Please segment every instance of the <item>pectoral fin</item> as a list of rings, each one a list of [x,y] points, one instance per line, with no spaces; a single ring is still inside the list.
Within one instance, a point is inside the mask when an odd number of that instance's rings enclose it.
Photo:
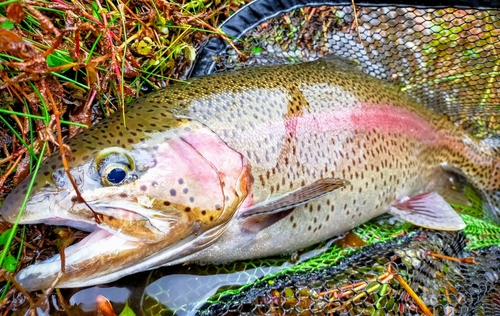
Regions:
[[[243,212],[239,218],[244,220],[242,225],[247,230],[255,232],[270,226],[288,215],[296,207],[323,196],[343,187],[349,184],[349,182],[341,179],[333,178],[325,178],[317,181],[309,185],[302,187],[287,194],[263,201],[254,205]]]
[[[407,221],[419,226],[436,230],[454,231],[463,229],[466,225],[461,218],[441,196],[434,192],[419,194],[408,199],[401,200],[393,204],[390,212],[402,218]]]

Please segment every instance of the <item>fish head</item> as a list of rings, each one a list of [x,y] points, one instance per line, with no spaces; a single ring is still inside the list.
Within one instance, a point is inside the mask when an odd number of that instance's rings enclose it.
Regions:
[[[245,160],[242,155],[228,147],[219,137],[201,123],[188,119],[171,119],[170,129],[158,130],[140,128],[132,123],[127,128],[120,126],[114,134],[123,136],[102,138],[109,132],[99,128],[90,130],[70,140],[68,155],[69,171],[80,193],[79,197],[65,171],[59,154],[55,154],[44,163],[37,174],[27,179],[7,197],[2,207],[2,215],[8,222],[14,222],[18,216],[29,182],[34,181],[33,189],[20,220],[21,224],[42,223],[69,226],[92,232],[88,237],[66,250],[66,272],[58,286],[63,287],[79,286],[108,282],[126,274],[160,265],[175,258],[173,254],[181,243],[186,249],[185,243],[212,230],[221,230],[232,217],[248,194],[249,175]],[[53,272],[50,277],[43,271],[38,271],[30,276],[21,277],[20,281],[31,289],[49,286],[48,281],[36,283],[33,278],[53,280]],[[207,237],[205,242],[197,242],[196,252],[215,239]],[[60,262],[48,270],[55,272],[60,269]],[[25,269],[35,268],[38,264]]]

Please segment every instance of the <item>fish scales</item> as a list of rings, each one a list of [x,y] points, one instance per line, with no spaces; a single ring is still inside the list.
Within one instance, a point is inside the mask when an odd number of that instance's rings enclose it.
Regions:
[[[391,211],[418,224],[445,229],[424,213],[446,208],[438,195],[425,194],[434,190],[431,179],[443,169],[460,173],[486,194],[495,211],[496,191],[498,187],[498,162],[491,144],[471,137],[443,117],[432,112],[394,88],[357,70],[351,61],[331,57],[310,63],[252,68],[190,80],[189,84],[173,86],[134,100],[125,111],[126,127],[119,115],[112,116],[67,142],[71,148],[70,167],[83,196],[98,213],[103,214],[104,223],[97,223],[87,208],[76,203],[58,155],[42,166],[22,222],[68,225],[94,232],[88,240],[111,245],[97,254],[90,252],[75,260],[59,285],[63,287],[80,286],[108,282],[127,274],[160,266],[189,261],[219,262],[288,253],[346,231],[381,214]],[[17,278],[34,289],[46,286],[58,270],[57,259],[27,268]],[[15,218],[28,185],[25,181],[5,202],[2,211],[4,218],[11,221]],[[128,177],[118,184],[109,183],[124,174]],[[76,244],[73,249],[81,251],[85,245]],[[51,208],[42,203],[57,203]],[[69,248],[66,255],[77,252]],[[450,220],[452,229],[459,228]]]

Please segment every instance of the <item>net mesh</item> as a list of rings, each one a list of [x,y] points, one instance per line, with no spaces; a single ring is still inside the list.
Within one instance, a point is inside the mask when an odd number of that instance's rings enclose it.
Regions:
[[[498,249],[481,251],[480,256],[464,251],[465,237],[460,233],[449,233],[430,231],[416,231],[395,242],[378,244],[367,248],[350,256],[339,264],[316,270],[289,271],[273,278],[272,282],[261,282],[243,290],[239,294],[220,298],[198,313],[202,315],[236,315],[241,314],[256,315],[422,315],[422,309],[408,293],[403,284],[408,284],[434,315],[473,315],[479,308],[486,313],[499,307],[488,300],[498,294],[498,275],[500,268],[492,263],[500,258]],[[477,265],[457,262],[447,259],[438,258],[439,254],[456,258],[465,258],[470,255],[476,259]],[[402,281],[394,276],[399,276]]]
[[[434,9],[391,7],[358,7],[356,24],[353,6],[337,6],[303,7],[265,21],[243,34],[238,42],[240,50],[248,54],[249,59],[241,63],[234,49],[228,49],[217,56],[216,72],[256,65],[291,63],[312,60],[330,54],[357,60],[364,72],[372,76],[392,82],[424,104],[441,113],[447,114],[450,119],[475,135],[484,136],[497,135],[499,130],[498,106],[500,99],[500,39],[500,10],[458,9],[454,8]]]
[[[295,264],[290,264],[290,258],[255,260],[220,266],[203,266],[197,275],[217,275],[215,283],[225,284],[207,299],[186,300],[191,294],[186,291],[206,292],[206,287],[198,284],[181,293],[174,293],[171,287],[158,286],[145,297],[145,311],[150,314],[249,315],[422,315],[423,307],[416,302],[416,296],[436,315],[500,315],[500,228],[483,211],[483,202],[471,187],[465,189],[470,205],[453,205],[468,226],[463,231],[453,233],[424,230],[386,216],[361,225],[351,233],[362,240],[363,247],[347,247],[334,242],[321,246],[321,253]],[[351,5],[330,5],[326,6],[304,6],[268,19],[255,26],[242,27],[243,32],[238,35],[237,48],[249,57],[242,62],[235,49],[222,47],[217,54],[202,53],[202,74],[226,71],[250,66],[308,61],[330,54],[357,60],[365,73],[391,82],[437,112],[445,114],[454,122],[478,137],[497,137],[500,129],[498,114],[500,101],[499,56],[500,10],[446,8],[442,9],[381,6],[359,6],[355,12]],[[259,11],[259,3],[270,3],[262,0],[253,4],[255,13]],[[415,290],[415,296],[410,295],[404,284]],[[181,300],[173,307],[165,301]],[[233,282],[235,273],[239,282]]]

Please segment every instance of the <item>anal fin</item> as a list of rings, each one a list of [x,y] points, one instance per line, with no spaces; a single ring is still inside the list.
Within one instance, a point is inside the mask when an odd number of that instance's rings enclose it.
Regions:
[[[398,201],[392,205],[391,213],[400,217],[407,221],[419,226],[436,230],[454,231],[463,229],[466,225],[462,219],[440,195],[435,192],[428,192],[416,195],[410,198]]]
[[[270,226],[288,215],[296,207],[323,196],[343,187],[350,183],[345,180],[334,178],[325,178],[316,181],[310,184],[283,195],[260,202],[250,207],[240,214],[240,219],[244,220],[242,226],[249,231],[255,232]]]

